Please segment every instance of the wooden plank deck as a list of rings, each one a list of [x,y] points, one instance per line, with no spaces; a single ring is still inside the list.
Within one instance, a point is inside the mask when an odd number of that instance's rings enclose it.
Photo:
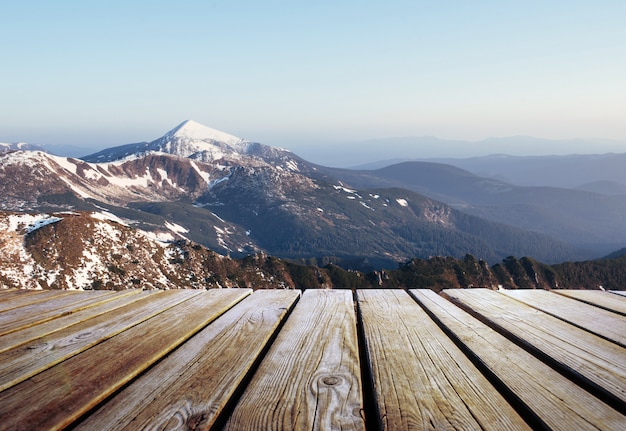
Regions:
[[[443,291],[444,295],[474,314],[490,326],[504,333],[547,361],[551,361],[563,372],[577,378],[583,379],[586,384],[594,388],[609,400],[620,405],[626,405],[626,351],[623,347],[583,330],[555,317],[521,303],[501,293],[485,289],[450,289]],[[534,291],[540,293],[544,291]]]
[[[499,291],[505,294],[535,308],[616,343],[626,348],[626,319],[616,313],[606,310],[600,310],[592,305],[578,302],[574,299],[563,295],[558,295],[546,290],[536,290],[521,289],[517,290]]]
[[[206,291],[127,292],[121,293],[69,292],[53,295],[0,290],[0,307],[21,298],[42,296],[43,301],[26,302],[0,310],[0,321],[13,330],[0,337],[0,430],[45,429],[113,430],[160,429],[195,429],[266,430],[299,429],[398,430],[447,429],[486,430],[491,429],[626,430],[626,348],[497,292],[480,289],[444,291],[441,296],[429,290],[310,290],[304,291],[277,290],[219,289]],[[572,307],[583,306],[590,320],[609,311],[549,292]],[[31,319],[26,327],[19,323],[19,308]],[[32,321],[33,305],[46,318]],[[622,325],[626,316],[612,312]]]
[[[590,290],[573,290],[558,289],[551,292],[553,292],[568,297],[573,298],[586,303],[609,310],[622,315],[626,315],[626,298],[621,295],[616,295],[610,292]]]
[[[367,356],[372,369],[374,386],[383,429],[443,429],[512,430],[529,429],[527,425],[480,372],[415,301],[404,290],[363,290],[358,292],[358,302],[361,318],[363,322]],[[388,327],[393,321],[393,331]]]

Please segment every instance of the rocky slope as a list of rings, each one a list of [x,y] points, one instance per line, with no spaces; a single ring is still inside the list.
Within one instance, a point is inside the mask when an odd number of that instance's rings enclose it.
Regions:
[[[68,212],[45,214],[35,214],[0,212],[0,288],[61,289],[112,289],[138,288],[150,289],[243,287],[294,288],[294,283],[289,277],[281,278],[284,274],[269,273],[253,266],[242,270],[240,262],[218,254],[188,240],[181,235],[171,234],[177,227],[149,233],[130,227],[117,217],[105,212]]]

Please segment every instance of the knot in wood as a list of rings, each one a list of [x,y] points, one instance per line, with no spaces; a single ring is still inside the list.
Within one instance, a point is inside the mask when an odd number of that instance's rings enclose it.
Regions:
[[[321,378],[321,382],[325,385],[330,386],[339,385],[342,381],[341,377],[337,376],[325,376]]]

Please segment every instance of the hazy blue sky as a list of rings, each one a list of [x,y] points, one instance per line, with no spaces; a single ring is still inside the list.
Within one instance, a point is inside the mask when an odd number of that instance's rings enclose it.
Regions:
[[[597,137],[626,140],[626,0],[417,1],[327,1],[227,0],[205,1],[47,1],[4,1],[0,7],[0,142],[63,143],[101,147],[154,139],[187,118],[251,140],[294,149],[305,143],[430,134],[442,138],[476,140],[492,136],[530,135],[547,138]]]

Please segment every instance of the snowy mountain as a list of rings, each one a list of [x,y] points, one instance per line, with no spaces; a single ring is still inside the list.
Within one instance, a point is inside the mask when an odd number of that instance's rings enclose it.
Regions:
[[[575,250],[546,236],[486,221],[460,212],[446,205],[410,191],[399,189],[372,189],[353,187],[327,174],[289,151],[243,140],[187,120],[151,143],[132,144],[105,150],[80,160],[31,151],[16,151],[0,154],[0,209],[7,211],[100,211],[104,208],[127,221],[129,225],[148,231],[159,231],[164,228],[221,253],[242,256],[262,251],[275,256],[297,259],[319,258],[344,259],[389,265],[415,257],[438,255],[462,256],[469,252],[492,263],[510,255],[528,255],[550,262],[576,257]]]
[[[104,150],[82,158],[87,162],[107,162],[126,159],[151,154],[157,154],[161,153],[208,162],[220,160],[226,161],[239,160],[250,153],[249,149],[254,147],[252,143],[224,132],[205,126],[191,120],[187,120],[168,132],[163,136],[151,142],[125,145]]]

